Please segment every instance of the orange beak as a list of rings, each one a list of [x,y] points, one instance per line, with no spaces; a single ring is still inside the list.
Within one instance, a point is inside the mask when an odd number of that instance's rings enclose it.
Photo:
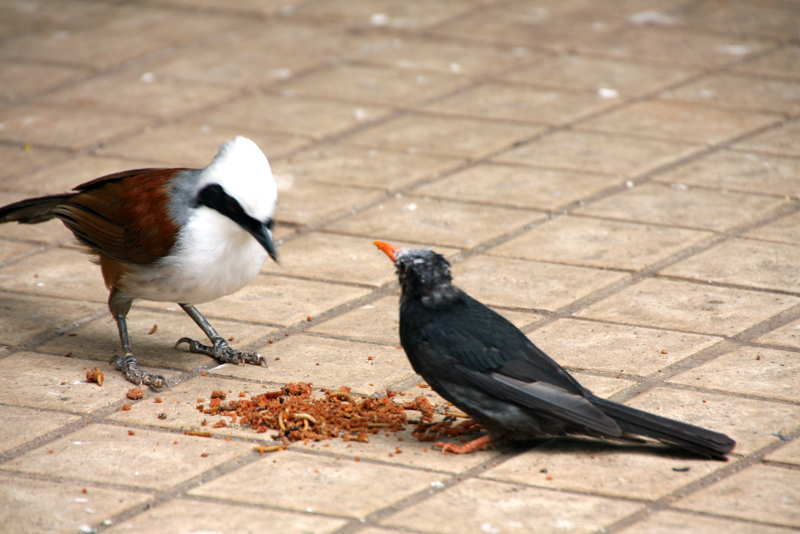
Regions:
[[[373,242],[375,246],[385,253],[394,263],[395,260],[395,253],[399,248],[384,242],[377,240]]]

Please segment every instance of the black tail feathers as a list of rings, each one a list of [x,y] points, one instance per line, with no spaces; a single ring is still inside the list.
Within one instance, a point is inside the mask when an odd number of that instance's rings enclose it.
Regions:
[[[597,397],[592,397],[591,402],[609,416],[615,420],[623,432],[650,438],[675,445],[718,460],[727,460],[726,454],[730,452],[735,446],[736,442],[726,435],[695,426],[652,414]]]
[[[47,221],[55,217],[52,211],[56,206],[72,195],[70,194],[62,194],[29,199],[23,200],[0,208],[0,223],[13,222],[17,222],[27,224],[34,224]]]

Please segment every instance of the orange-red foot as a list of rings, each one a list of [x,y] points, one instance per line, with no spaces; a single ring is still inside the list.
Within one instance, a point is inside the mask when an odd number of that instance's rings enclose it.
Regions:
[[[471,419],[469,419],[449,429],[444,433],[449,436],[457,436],[463,434],[468,434],[475,433],[479,432],[484,429],[483,426]]]
[[[462,445],[457,445],[450,443],[437,442],[437,446],[442,448],[442,453],[452,452],[459,454],[465,454],[485,449],[491,441],[491,436],[488,433]]]

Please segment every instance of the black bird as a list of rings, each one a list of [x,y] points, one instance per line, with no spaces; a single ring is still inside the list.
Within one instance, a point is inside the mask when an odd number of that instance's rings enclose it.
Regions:
[[[632,436],[643,436],[674,445],[714,459],[724,460],[736,442],[723,434],[655,415],[597,397],[575,380],[568,372],[531,342],[523,333],[507,320],[453,285],[448,260],[431,250],[415,250],[398,248],[376,240],[375,245],[387,254],[396,266],[402,290],[400,305],[400,335],[401,343],[414,369],[436,392],[462,410],[490,432],[462,446],[440,444],[444,451],[463,453],[480,449],[493,440],[525,441],[536,437],[575,434],[610,439],[628,439]]]

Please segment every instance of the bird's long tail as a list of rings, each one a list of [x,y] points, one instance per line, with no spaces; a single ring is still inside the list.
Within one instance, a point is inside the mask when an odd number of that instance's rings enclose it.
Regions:
[[[72,195],[70,194],[61,194],[23,200],[0,208],[0,223],[13,222],[17,222],[27,224],[34,224],[47,221],[57,216],[52,213],[54,208]]]
[[[615,420],[623,432],[646,437],[673,444],[715,459],[726,460],[726,456],[735,446],[736,442],[726,435],[695,426],[652,414],[597,397],[591,397],[590,402]]]

